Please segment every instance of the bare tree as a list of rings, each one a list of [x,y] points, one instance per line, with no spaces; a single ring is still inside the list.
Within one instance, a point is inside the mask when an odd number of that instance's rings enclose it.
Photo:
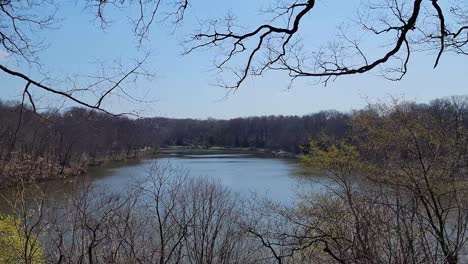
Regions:
[[[0,63],[0,71],[7,75],[24,81],[22,104],[28,104],[35,112],[37,108],[34,90],[46,93],[79,105],[92,109],[109,113],[103,106],[104,100],[109,97],[114,96],[123,97],[130,100],[138,100],[127,92],[125,87],[142,77],[150,77],[154,75],[143,67],[149,55],[145,53],[141,58],[126,62],[117,59],[109,65],[99,61],[97,66],[101,68],[94,74],[84,79],[67,77],[62,80],[55,80],[46,72],[40,58],[40,53],[48,47],[44,33],[49,29],[59,27],[59,10],[58,3],[52,0],[46,0],[20,1],[0,1],[0,44],[2,54],[8,57],[8,61]],[[94,102],[84,98],[90,97],[96,97]],[[14,69],[13,63],[19,65],[19,69]],[[29,67],[30,71],[24,71]]]
[[[400,80],[408,72],[408,63],[413,52],[420,51],[435,51],[434,68],[438,65],[443,55],[450,52],[461,55],[467,55],[468,32],[466,3],[459,0],[441,4],[436,0],[368,0],[358,8],[354,26],[349,28],[339,27],[338,38],[310,51],[306,49],[306,44],[301,41],[300,34],[310,29],[304,27],[304,21],[313,16],[317,6],[323,3],[313,0],[282,0],[272,2],[270,7],[263,10],[270,19],[265,23],[257,25],[244,25],[229,13],[223,18],[202,22],[200,29],[187,40],[185,54],[203,48],[221,48],[222,53],[215,65],[224,74],[219,84],[225,88],[235,89],[242,85],[248,76],[258,76],[269,70],[286,72],[292,81],[302,77],[310,77],[318,83],[327,83],[337,77],[378,71],[390,80]],[[54,0],[35,0],[31,1],[0,1],[1,24],[0,43],[3,49],[20,64],[41,66],[38,53],[48,46],[44,38],[35,34],[51,27],[56,27],[60,11]],[[140,59],[135,60],[131,67],[117,63],[91,79],[88,83],[69,84],[63,87],[46,83],[2,63],[0,69],[6,74],[24,80],[23,97],[35,109],[34,97],[30,90],[36,89],[57,95],[78,104],[97,110],[103,110],[103,99],[112,95],[135,99],[125,90],[125,82],[141,77],[153,75],[143,68],[147,57],[147,53]],[[191,3],[187,0],[170,0],[114,1],[86,0],[85,4],[102,27],[107,27],[112,19],[106,9],[138,10],[130,20],[137,43],[136,48],[140,49],[150,33],[153,24],[164,23],[177,26],[182,22]],[[82,93],[95,95],[95,102],[82,99]],[[340,17],[336,24],[343,22]]]
[[[196,179],[188,178],[185,170],[167,164],[155,163],[149,166],[147,177],[138,180],[125,190],[112,191],[102,186],[95,186],[91,183],[81,179],[74,183],[75,192],[68,194],[61,193],[56,196],[44,192],[44,185],[21,185],[12,200],[12,215],[18,218],[17,231],[25,240],[24,250],[15,254],[26,263],[36,263],[34,252],[40,251],[42,256],[47,263],[237,263],[257,263],[258,255],[248,234],[240,225],[242,216],[239,198],[212,180],[200,178]],[[25,193],[31,189],[40,190],[43,195],[35,197]]]
[[[199,32],[195,33],[186,43],[186,54],[198,49],[220,47],[221,53],[220,59],[216,61],[215,66],[235,80],[228,79],[219,81],[221,86],[231,89],[236,89],[243,84],[247,77],[261,75],[268,70],[287,72],[292,81],[301,77],[310,77],[318,83],[322,82],[326,84],[337,77],[379,71],[389,80],[400,80],[407,72],[411,53],[422,49],[436,51],[434,67],[438,65],[443,54],[450,52],[466,56],[468,43],[467,6],[463,1],[453,1],[439,6],[439,1],[407,0],[371,0],[359,7],[356,27],[348,30],[342,27],[338,29],[339,38],[309,52],[299,36],[301,32],[313,30],[302,26],[307,17],[313,17],[316,6],[323,3],[315,0],[295,1],[273,1],[272,6],[265,11],[272,19],[268,22],[257,26],[245,25],[237,21],[234,15],[229,14],[223,18],[202,23]],[[362,39],[373,39],[369,42],[359,41]]]

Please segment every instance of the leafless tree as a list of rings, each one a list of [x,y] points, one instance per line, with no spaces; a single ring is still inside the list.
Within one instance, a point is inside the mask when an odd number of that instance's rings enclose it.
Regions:
[[[390,80],[400,80],[408,72],[408,63],[413,52],[420,51],[435,51],[434,67],[437,67],[444,53],[467,54],[467,7],[465,2],[458,0],[442,4],[436,0],[370,0],[361,4],[357,11],[357,17],[353,27],[340,27],[336,39],[309,52],[299,35],[310,30],[304,26],[304,21],[313,16],[316,9],[323,2],[312,0],[282,0],[273,2],[264,11],[270,19],[265,23],[257,25],[245,25],[232,14],[227,14],[224,18],[212,20],[208,19],[201,23],[201,28],[187,40],[185,54],[203,48],[221,48],[222,54],[214,65],[224,73],[220,85],[235,90],[250,76],[258,76],[269,70],[287,72],[292,81],[302,77],[310,77],[317,82],[327,83],[337,77],[378,71]],[[38,53],[47,46],[44,37],[38,37],[36,33],[57,25],[60,10],[53,0],[36,0],[32,1],[0,1],[1,24],[0,43],[6,53],[21,64],[40,65]],[[143,76],[152,76],[143,67],[147,57],[146,53],[142,58],[134,61],[131,66],[117,62],[115,67],[105,67],[103,72],[91,78],[89,82],[70,83],[63,87],[42,81],[3,63],[0,68],[3,73],[24,80],[23,97],[32,107],[37,108],[31,90],[36,89],[57,95],[80,105],[102,111],[105,98],[113,95],[134,99],[124,88],[127,82]],[[187,0],[164,0],[116,1],[88,0],[84,3],[102,27],[109,26],[111,19],[106,9],[127,10],[137,10],[136,15],[130,18],[138,50],[149,34],[152,26],[157,23],[166,23],[177,26],[182,22],[191,3]],[[93,102],[82,99],[82,93],[94,95],[97,99]],[[337,18],[337,24],[343,23],[342,18]]]
[[[306,44],[301,41],[299,35],[314,29],[303,26],[308,17],[313,17],[316,7],[323,2],[310,0],[273,1],[273,4],[265,12],[272,18],[269,22],[257,25],[243,25],[241,21],[236,21],[236,16],[229,14],[223,18],[202,23],[199,32],[195,33],[186,43],[186,53],[203,48],[220,48],[221,55],[214,65],[223,72],[227,73],[226,80],[219,81],[221,86],[231,89],[236,89],[244,83],[247,77],[261,75],[268,70],[287,72],[292,81],[302,77],[310,77],[318,83],[322,82],[326,84],[337,77],[379,71],[389,80],[400,80],[408,72],[408,62],[413,51],[424,50],[436,50],[434,69],[438,65],[443,53],[452,52],[462,55],[467,55],[467,7],[465,1],[454,1],[440,5],[439,1],[407,0],[372,0],[362,4],[357,11],[356,27],[347,28],[339,27],[338,38],[309,52]],[[227,75],[235,79],[232,83]]]
[[[78,78],[64,77],[65,80],[53,80],[44,68],[39,55],[49,44],[43,34],[49,29],[58,27],[60,19],[58,3],[52,0],[45,0],[21,1],[0,1],[0,44],[2,54],[8,57],[8,61],[2,61],[0,65],[0,71],[7,75],[24,81],[22,104],[27,104],[36,112],[37,106],[35,99],[35,91],[47,93],[88,108],[109,113],[103,106],[104,100],[109,97],[114,96],[122,97],[132,100],[137,100],[127,92],[125,87],[142,77],[152,77],[152,73],[145,69],[145,63],[149,55],[145,53],[142,57],[133,61],[123,62],[117,59],[109,65],[102,62],[98,63],[99,71],[92,75]],[[97,99],[94,102],[87,100],[85,96],[93,96]],[[20,69],[15,69],[14,64],[18,65]],[[38,72],[40,77],[35,76],[34,72]],[[29,66],[30,71],[26,71]]]
[[[39,185],[23,185],[16,189],[19,193],[12,199],[20,205],[12,207],[12,215],[19,218],[18,232],[31,238],[24,252],[17,252],[25,259],[25,263],[31,263],[33,250],[40,250],[47,263],[241,263],[257,263],[258,254],[253,246],[255,241],[240,226],[242,215],[239,198],[213,180],[198,178],[188,178],[185,170],[166,164],[156,163],[149,166],[147,177],[138,180],[125,190],[112,191],[102,186],[95,186],[89,182],[79,178],[74,185],[75,191],[69,194],[48,195],[34,196],[25,194],[28,186],[44,191]]]

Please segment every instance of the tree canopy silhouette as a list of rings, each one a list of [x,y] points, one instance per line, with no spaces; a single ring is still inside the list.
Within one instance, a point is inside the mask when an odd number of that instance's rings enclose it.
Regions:
[[[220,86],[231,89],[237,89],[250,77],[261,75],[268,71],[279,71],[288,73],[292,84],[298,78],[309,77],[316,83],[326,84],[337,77],[374,72],[379,73],[389,80],[400,81],[408,71],[408,64],[414,52],[429,51],[434,53],[434,69],[438,66],[445,53],[468,55],[468,2],[461,0],[441,3],[436,0],[363,0],[356,11],[357,17],[349,27],[338,27],[337,38],[309,51],[307,41],[300,38],[301,34],[321,25],[307,25],[303,22],[317,15],[316,8],[324,2],[312,0],[272,0],[271,6],[263,10],[270,19],[255,25],[245,25],[240,17],[229,14],[217,19],[208,18],[200,23],[200,28],[190,35],[184,43],[184,53],[188,54],[203,48],[220,48],[221,55],[215,57],[215,66],[221,71]],[[42,66],[38,54],[47,47],[47,39],[39,37],[37,33],[53,27],[57,27],[61,10],[56,0],[0,0],[0,47],[19,65],[35,66],[41,72]],[[31,89],[37,89],[58,95],[86,107],[106,112],[102,102],[108,97],[115,94],[133,99],[126,91],[125,85],[143,76],[153,76],[144,67],[148,53],[135,60],[132,65],[117,63],[91,78],[93,82],[86,84],[80,83],[63,87],[52,86],[0,61],[0,70],[6,74],[23,80],[25,84],[23,90],[23,101],[28,101],[35,109],[34,98],[30,93]],[[95,14],[95,19],[101,27],[109,26],[111,8],[139,10],[130,19],[136,43],[136,49],[140,49],[150,33],[150,28],[156,23],[169,23],[176,26],[183,22],[190,7],[197,4],[187,0],[85,0],[85,6]],[[89,101],[80,96],[84,91],[95,95],[95,101]],[[337,25],[344,21],[342,17],[336,17]]]

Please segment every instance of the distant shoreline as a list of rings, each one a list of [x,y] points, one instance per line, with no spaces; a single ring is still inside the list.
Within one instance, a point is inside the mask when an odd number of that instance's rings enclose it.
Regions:
[[[180,146],[174,145],[176,146],[167,146],[159,148],[156,153],[181,153],[190,152],[217,153],[221,152],[248,153],[255,153],[269,155],[276,157],[287,158],[299,158],[299,155],[294,153],[281,150],[273,150],[264,148],[240,147],[228,147],[214,146],[210,147],[196,146]]]

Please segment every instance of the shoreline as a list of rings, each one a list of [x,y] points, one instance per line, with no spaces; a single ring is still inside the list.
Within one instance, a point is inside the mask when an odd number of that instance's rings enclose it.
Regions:
[[[158,149],[151,149],[144,151],[139,151],[130,156],[123,154],[107,155],[88,161],[75,162],[68,166],[61,167],[57,165],[48,165],[54,167],[55,172],[49,173],[43,173],[42,170],[33,172],[31,176],[22,178],[26,184],[43,183],[58,180],[70,180],[88,175],[90,170],[94,170],[115,167],[125,166],[125,163],[132,162],[139,162],[146,159],[177,155],[181,156],[193,154],[217,154],[221,153],[228,154],[244,154],[263,155],[267,157],[290,159],[298,159],[300,155],[280,150],[279,151],[261,148],[224,147],[215,146],[213,147],[189,146],[165,146]],[[4,190],[9,188],[13,188],[21,182],[20,178],[14,179],[12,175],[10,181],[6,175],[6,180],[0,186],[0,190]]]

